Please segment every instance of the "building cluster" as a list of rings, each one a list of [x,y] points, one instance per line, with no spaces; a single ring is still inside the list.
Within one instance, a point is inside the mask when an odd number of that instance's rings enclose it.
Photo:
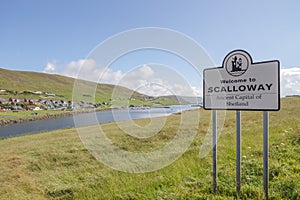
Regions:
[[[11,111],[32,110],[73,110],[74,108],[78,109],[79,108],[96,108],[101,106],[101,104],[95,104],[88,102],[81,101],[76,103],[68,100],[60,100],[44,99],[38,98],[40,99],[26,99],[28,98],[23,99],[19,99],[10,97],[9,99],[1,99],[0,97],[0,111]]]

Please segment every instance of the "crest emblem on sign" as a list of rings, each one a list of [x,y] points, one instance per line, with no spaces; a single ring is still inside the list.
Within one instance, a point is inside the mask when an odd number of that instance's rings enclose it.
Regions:
[[[245,73],[247,70],[249,66],[250,60],[249,62],[248,56],[240,52],[236,52],[231,55],[229,54],[225,59],[225,66],[226,70],[231,76],[235,76],[236,77],[241,75]]]

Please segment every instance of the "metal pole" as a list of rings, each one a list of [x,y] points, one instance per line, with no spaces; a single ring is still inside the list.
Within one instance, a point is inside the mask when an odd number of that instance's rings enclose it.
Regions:
[[[217,112],[218,111],[214,110],[212,112],[212,119],[213,123],[212,127],[213,133],[212,141],[213,145],[213,193],[216,193],[217,187]]]
[[[239,196],[241,187],[241,114],[239,110],[237,110],[236,113],[236,188],[237,196]]]
[[[263,140],[263,179],[264,185],[265,199],[268,200],[268,192],[269,178],[268,155],[268,144],[269,120],[268,111],[264,111],[263,116],[263,127],[264,131]]]

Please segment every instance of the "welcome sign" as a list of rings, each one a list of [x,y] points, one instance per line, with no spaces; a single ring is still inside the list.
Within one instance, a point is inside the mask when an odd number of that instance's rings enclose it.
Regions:
[[[278,60],[253,63],[251,56],[246,51],[240,50],[236,50],[229,53],[225,58],[223,62],[222,67],[206,69],[204,71],[204,81],[203,85],[204,97],[204,108],[211,110],[261,110],[265,111],[278,110],[280,109],[280,85],[279,81],[280,75],[280,65]]]

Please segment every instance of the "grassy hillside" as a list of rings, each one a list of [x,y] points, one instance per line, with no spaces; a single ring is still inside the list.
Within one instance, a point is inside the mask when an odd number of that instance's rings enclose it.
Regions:
[[[168,96],[162,96],[162,98],[168,99],[173,101],[177,101],[181,103],[182,104],[202,104],[203,100],[202,101],[202,97],[185,96],[178,96],[174,95],[170,95]]]
[[[40,73],[35,72],[17,71],[2,69],[0,67],[0,89],[9,91],[0,93],[0,98],[8,98],[12,96],[18,98],[33,98],[46,97],[46,95],[35,95],[26,93],[26,91],[30,92],[39,91],[46,92],[50,92],[56,94],[56,97],[51,97],[51,98],[71,100],[74,84],[75,79],[59,75]],[[107,84],[98,84],[97,89],[96,87],[95,103],[100,103],[104,101],[108,102],[111,98],[113,89],[117,88],[119,98],[122,99],[122,96],[128,97],[128,94],[132,94],[131,97],[135,100],[131,103],[139,104],[143,104],[144,100],[147,96],[133,91],[129,89],[124,87]],[[163,98],[159,100],[163,104],[174,104],[175,102]],[[91,88],[91,82],[86,81],[81,83],[85,85],[86,88]],[[83,96],[80,97],[80,99],[85,101],[91,101],[91,98]],[[152,104],[149,101],[148,104]]]
[[[194,112],[200,112],[201,120],[196,138],[186,153],[179,159],[169,166],[157,171],[149,173],[133,174],[119,172],[109,168],[95,160],[82,144],[75,129],[68,129],[0,140],[0,199],[147,199],[235,199],[235,125],[234,120],[235,112],[227,112],[226,122],[218,143],[218,191],[216,195],[212,194],[211,154],[203,158],[199,158],[199,150],[209,125],[210,117],[210,111],[196,110]],[[282,109],[278,112],[270,112],[270,140],[269,144],[270,180],[269,194],[271,199],[300,199],[300,175],[300,119],[299,115],[300,105],[300,98],[284,98],[282,102]],[[263,199],[262,170],[262,112],[242,112],[242,180],[241,199]],[[180,115],[173,115],[168,118],[166,125],[162,131],[152,138],[139,140],[122,133],[116,124],[112,123],[101,126],[113,142],[125,149],[131,151],[150,151],[158,148],[173,138],[175,130],[180,119]],[[142,126],[149,123],[147,119],[135,121]]]

